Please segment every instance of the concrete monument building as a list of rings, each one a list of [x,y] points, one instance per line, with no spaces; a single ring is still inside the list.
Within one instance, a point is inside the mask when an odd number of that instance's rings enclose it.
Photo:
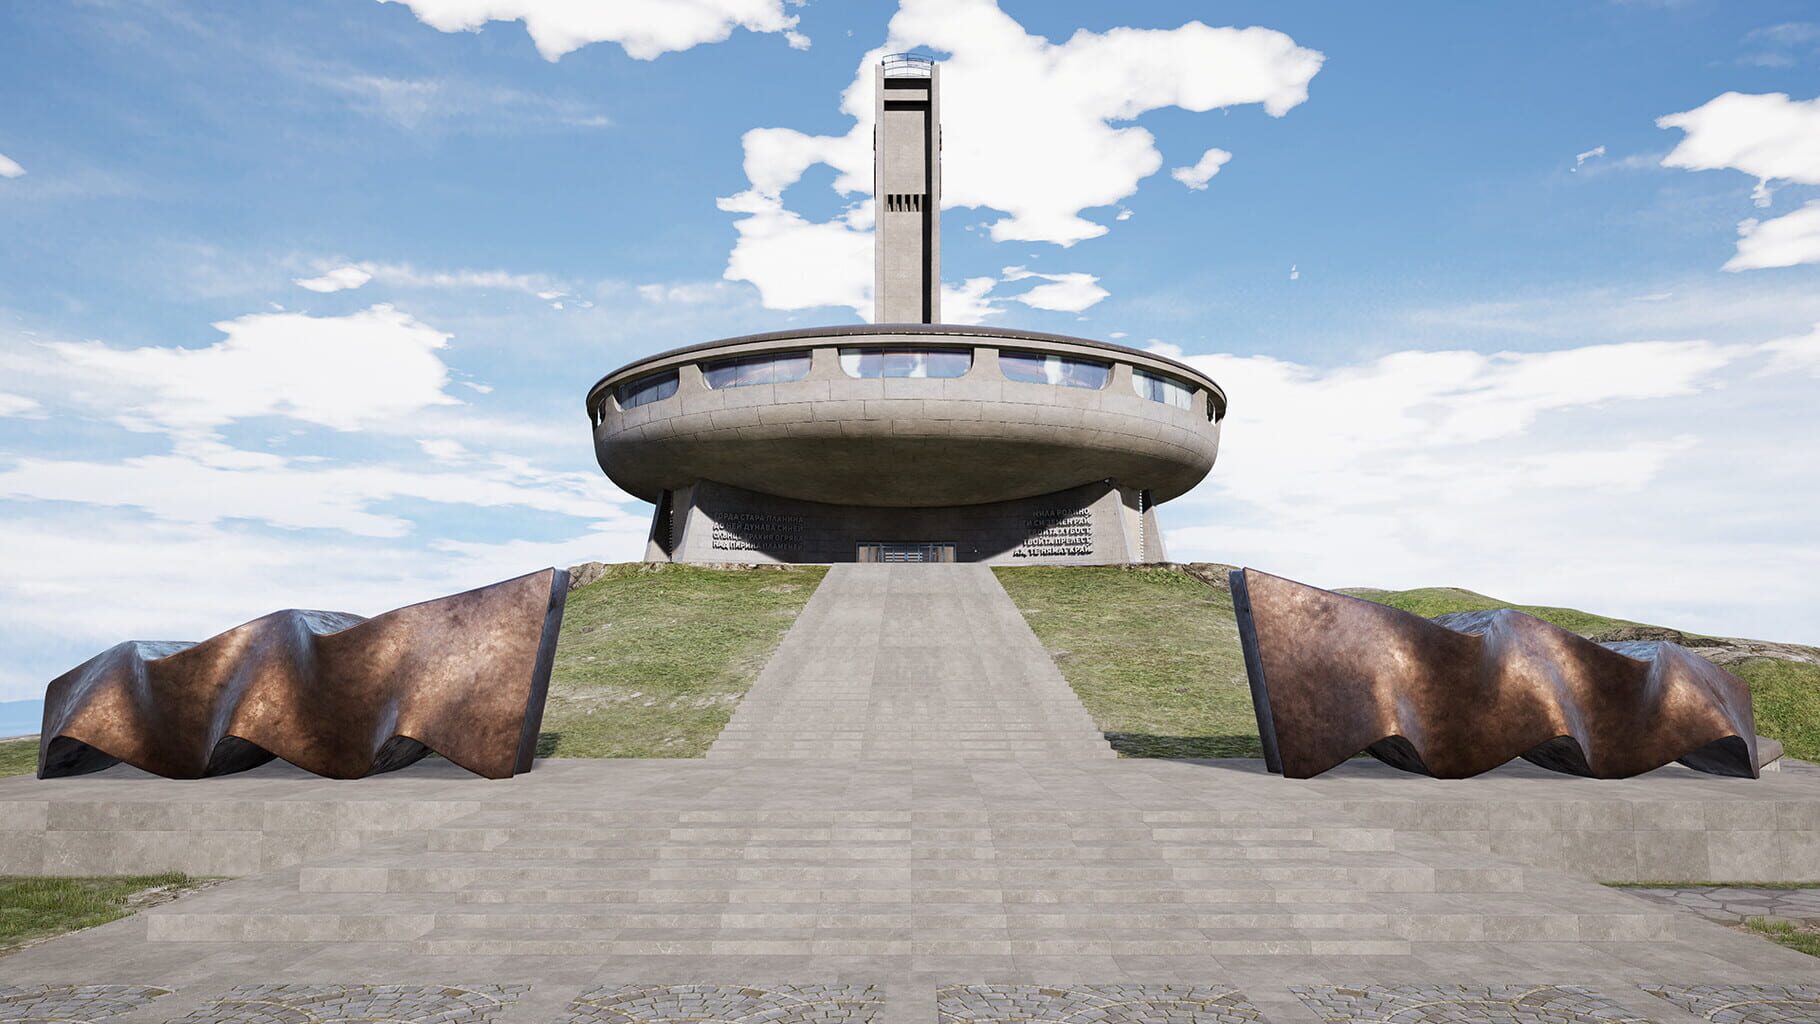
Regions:
[[[1187,365],[1147,352],[1079,337],[939,323],[940,67],[926,58],[897,54],[877,68],[875,151],[875,323],[749,335],[683,347],[636,361],[601,378],[586,396],[598,461],[615,484],[656,506],[646,557],[651,561],[750,562],[943,561],[1100,564],[1165,560],[1155,507],[1195,487],[1215,461],[1227,396],[1212,379]]]

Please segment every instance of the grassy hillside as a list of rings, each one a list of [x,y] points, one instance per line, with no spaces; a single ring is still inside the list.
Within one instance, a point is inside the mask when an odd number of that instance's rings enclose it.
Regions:
[[[825,574],[825,568],[808,566],[755,569],[720,569],[672,565],[621,564],[603,567],[604,576],[569,593],[539,745],[541,757],[695,757],[705,752]]]
[[[1772,658],[1751,658],[1725,667],[1750,684],[1756,728],[1759,734],[1780,740],[1789,756],[1820,762],[1820,666]]]
[[[1130,569],[1117,567],[1003,568],[996,574],[1098,723],[1125,756],[1258,756],[1258,741],[1223,566]],[[1791,645],[1739,645],[1697,648],[1751,684],[1757,732],[1782,741],[1790,756],[1820,761],[1820,665],[1772,657],[1738,657],[1735,648]],[[1429,588],[1401,591],[1354,588],[1347,593],[1428,617],[1454,612],[1513,607],[1583,636],[1640,630],[1673,631],[1569,608],[1517,605],[1460,588]]]
[[[694,757],[706,750],[827,571],[819,566],[731,569],[623,564],[598,567],[599,578],[569,594],[539,750],[543,757]],[[1181,567],[1004,567],[994,572],[1113,746],[1128,757],[1238,757],[1261,753],[1222,565]],[[1698,650],[1752,684],[1758,732],[1782,741],[1791,756],[1820,761],[1820,665],[1758,652],[1813,658],[1817,652],[1788,645],[1704,640]],[[1400,591],[1357,589],[1346,592],[1426,616],[1512,606],[1585,636],[1662,629],[1566,608],[1515,605],[1454,587]],[[0,776],[30,774],[35,768],[36,740],[0,741]]]
[[[1347,588],[1340,592],[1363,598],[1426,617],[1458,612],[1513,608],[1578,634],[1590,635],[1642,624],[1598,615],[1569,608],[1513,604],[1460,588],[1425,588],[1397,591],[1363,588]]]
[[[1171,757],[1232,757],[1261,756],[1230,596],[1173,567],[999,567],[996,575],[1113,746],[1124,756]]]
[[[27,775],[35,773],[38,744],[37,738],[0,741],[0,777],[19,775]]]

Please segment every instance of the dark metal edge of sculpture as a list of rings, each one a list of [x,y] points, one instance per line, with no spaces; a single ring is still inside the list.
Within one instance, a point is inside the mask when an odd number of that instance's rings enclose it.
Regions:
[[[1295,778],[1312,778],[1363,752],[1400,769],[1441,778],[1470,778],[1518,757],[1552,770],[1598,778],[1628,778],[1677,761],[1703,773],[1756,778],[1760,764],[1748,684],[1674,643],[1626,644],[1618,651],[1513,609],[1428,618],[1245,568],[1230,573],[1231,588],[1266,765],[1271,772]]]
[[[568,586],[568,573],[550,568],[499,583],[365,618],[345,613],[289,609],[264,616],[199,643],[129,641],[116,645],[56,679],[47,688],[39,755],[40,779],[91,773],[122,762],[163,777],[190,779],[236,773],[279,758],[314,774],[335,778],[358,778],[403,767],[433,753],[486,778],[506,778],[532,768]]]

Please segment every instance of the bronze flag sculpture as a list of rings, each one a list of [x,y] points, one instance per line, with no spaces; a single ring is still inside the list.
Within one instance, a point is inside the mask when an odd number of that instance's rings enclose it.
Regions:
[[[247,770],[277,757],[323,777],[356,778],[403,767],[433,752],[478,775],[501,779],[531,769],[567,590],[567,572],[547,569],[491,586],[395,610],[370,619],[338,612],[285,610],[254,620],[200,643],[126,641],[53,680],[47,691],[39,758],[40,778],[97,772],[121,761],[170,778],[199,778]]]
[[[1232,592],[1266,761],[1271,771],[1301,779],[1321,774],[1363,751],[1400,769],[1447,779],[1478,775],[1518,756],[1552,770],[1601,778],[1630,777],[1676,761],[1712,774],[1757,777],[1759,766],[1749,688],[1743,681],[1673,643],[1630,644],[1617,651],[1510,608],[1432,619],[1244,568],[1231,573]]]

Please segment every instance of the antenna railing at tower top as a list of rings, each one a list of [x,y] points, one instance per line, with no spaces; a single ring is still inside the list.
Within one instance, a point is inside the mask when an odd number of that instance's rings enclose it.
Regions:
[[[885,55],[880,61],[886,78],[903,77],[932,77],[935,58],[920,54],[905,52]]]

